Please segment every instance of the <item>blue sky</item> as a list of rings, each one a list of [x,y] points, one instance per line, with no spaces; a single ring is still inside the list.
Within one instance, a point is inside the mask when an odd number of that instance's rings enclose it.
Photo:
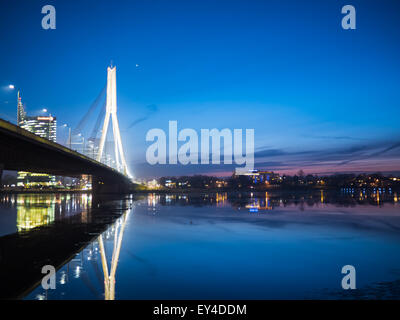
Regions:
[[[281,172],[294,172],[300,169],[312,173],[351,171],[399,171],[399,136],[400,34],[400,5],[398,1],[302,1],[298,0],[266,1],[223,0],[147,1],[27,1],[1,1],[0,20],[0,118],[16,121],[16,93],[4,88],[9,82],[21,89],[23,99],[30,114],[45,107],[63,123],[75,126],[106,83],[106,68],[112,60],[117,67],[118,114],[129,165],[136,176],[203,173],[224,174],[233,170],[231,166],[160,166],[153,168],[145,163],[146,133],[152,128],[168,129],[168,120],[177,120],[179,129],[224,128],[255,128],[256,160],[260,167]],[[57,30],[41,29],[41,7],[50,3],[56,7]],[[356,8],[357,30],[341,29],[341,7],[350,3]]]

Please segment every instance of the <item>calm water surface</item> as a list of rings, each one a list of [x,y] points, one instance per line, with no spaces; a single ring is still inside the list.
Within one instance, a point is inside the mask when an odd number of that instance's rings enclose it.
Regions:
[[[57,272],[57,285],[55,290],[45,290],[40,286],[27,295],[26,299],[271,299],[400,298],[400,207],[397,201],[397,194],[387,190],[381,193],[367,193],[346,190],[332,195],[320,191],[309,194],[277,194],[270,193],[244,194],[164,195],[150,194],[146,196],[113,201],[116,207],[128,201],[133,207],[125,210],[119,219]],[[32,195],[14,195],[0,201],[1,235],[30,228],[83,212],[92,204],[90,196],[43,195],[32,200]],[[357,271],[357,290],[341,290],[342,266],[352,264]]]

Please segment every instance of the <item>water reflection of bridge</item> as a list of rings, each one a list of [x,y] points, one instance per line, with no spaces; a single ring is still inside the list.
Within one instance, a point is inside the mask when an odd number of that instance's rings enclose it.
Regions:
[[[110,272],[109,272],[106,254],[105,247],[103,241],[103,235],[99,235],[98,240],[100,251],[103,271],[104,277],[104,282],[105,300],[115,300],[115,285],[116,281],[115,277],[119,258],[122,242],[123,235],[127,220],[129,216],[129,211],[115,223],[113,227],[114,238],[114,242],[112,255],[110,268]]]
[[[124,232],[132,208],[133,200],[118,201],[126,208],[125,213],[112,224],[91,243],[81,251],[58,271],[56,275],[57,281],[57,289],[62,288],[55,293],[51,290],[44,290],[39,286],[34,290],[32,298],[42,300],[52,299],[55,298],[54,294],[60,294],[62,297],[64,290],[68,289],[69,284],[73,285],[72,281],[83,281],[85,285],[92,293],[97,298],[103,297],[106,300],[114,300],[116,289],[116,277],[119,258],[123,240]],[[89,268],[94,268],[94,273],[99,277],[101,273],[102,279],[97,278],[98,282],[101,283],[101,290],[105,294],[100,296],[95,282],[88,275]]]

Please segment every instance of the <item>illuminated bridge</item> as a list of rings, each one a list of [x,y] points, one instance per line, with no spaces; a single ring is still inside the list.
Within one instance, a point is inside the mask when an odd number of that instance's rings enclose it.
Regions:
[[[96,145],[96,137],[103,113],[100,113],[91,137],[92,156],[96,153],[96,157],[88,157],[86,152],[79,153],[71,149],[71,135],[69,148],[43,138],[9,122],[0,119],[0,179],[3,170],[11,170],[50,174],[60,176],[79,177],[83,175],[88,175],[92,177],[92,188],[94,193],[124,193],[132,191],[136,185],[132,182],[124,154],[117,115],[116,67],[109,66],[107,70],[107,84],[78,125],[75,131],[80,131],[87,120],[91,117],[91,113],[96,108],[100,98],[106,89],[106,98],[102,109],[105,115],[101,132],[101,137]],[[112,125],[114,156],[113,167],[100,162],[111,155],[105,153],[105,147],[110,124]]]
[[[59,144],[40,137],[9,122],[0,119],[0,172],[3,170],[18,170],[64,176],[79,177],[82,175],[88,175],[92,176],[92,182],[93,192],[98,193],[124,193],[132,191],[135,186],[128,176],[108,166]]]

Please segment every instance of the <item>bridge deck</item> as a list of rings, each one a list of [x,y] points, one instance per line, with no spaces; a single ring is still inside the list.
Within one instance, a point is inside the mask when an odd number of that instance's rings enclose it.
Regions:
[[[4,120],[0,119],[0,168],[7,170],[17,170],[66,176],[79,176],[85,174],[94,176],[98,178],[121,182],[122,183],[131,183],[129,178],[116,170],[95,160],[59,144],[40,137],[24,129]]]

